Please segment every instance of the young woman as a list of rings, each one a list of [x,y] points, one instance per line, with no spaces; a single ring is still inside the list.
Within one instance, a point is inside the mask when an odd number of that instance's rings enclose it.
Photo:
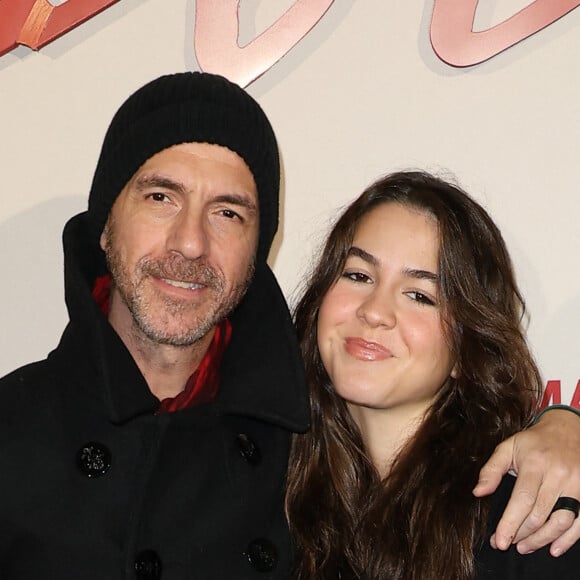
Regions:
[[[456,186],[419,171],[388,175],[368,188],[343,214],[332,231],[296,313],[296,325],[301,340],[311,391],[312,431],[294,440],[288,481],[287,512],[297,547],[297,579],[309,579],[426,580],[544,578],[551,574],[560,579],[578,578],[580,550],[577,546],[556,560],[545,549],[522,557],[513,547],[506,552],[493,551],[488,542],[513,487],[513,477],[507,476],[491,499],[478,499],[471,494],[481,468],[498,443],[531,423],[542,387],[539,372],[527,346],[521,324],[524,308],[503,238],[486,211]]]

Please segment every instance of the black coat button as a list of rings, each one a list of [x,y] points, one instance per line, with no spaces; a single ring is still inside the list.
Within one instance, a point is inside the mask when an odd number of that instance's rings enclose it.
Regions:
[[[259,572],[271,572],[275,567],[278,560],[278,556],[276,548],[269,540],[263,538],[259,538],[252,541],[248,546],[245,554],[251,566]]]
[[[252,440],[245,434],[242,433],[237,435],[237,442],[240,455],[249,463],[253,465],[257,465],[261,460],[261,454],[260,450]]]
[[[157,580],[161,578],[162,570],[162,563],[158,554],[153,550],[147,549],[149,550],[144,550],[138,553],[135,559],[135,570],[137,579],[142,580]]]
[[[77,453],[76,460],[77,466],[84,475],[89,478],[96,478],[105,474],[111,466],[111,451],[104,445],[97,442],[88,442],[81,447]]]

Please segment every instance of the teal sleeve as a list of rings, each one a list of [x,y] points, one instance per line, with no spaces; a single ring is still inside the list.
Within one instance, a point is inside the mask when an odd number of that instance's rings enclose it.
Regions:
[[[548,406],[536,414],[534,420],[532,421],[532,425],[536,424],[542,415],[548,411],[558,409],[570,411],[580,417],[580,409],[566,405],[558,404]]]

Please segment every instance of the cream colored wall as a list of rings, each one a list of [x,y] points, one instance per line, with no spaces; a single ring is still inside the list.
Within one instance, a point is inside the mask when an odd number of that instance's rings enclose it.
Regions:
[[[528,332],[546,378],[562,380],[563,402],[569,402],[580,377],[580,201],[578,197],[578,163],[580,147],[580,9],[484,64],[460,71],[441,63],[430,47],[428,32],[432,3],[391,0],[336,0],[322,21],[287,56],[248,88],[270,116],[282,149],[285,177],[284,214],[272,262],[286,295],[291,298],[334,212],[380,173],[409,166],[454,173],[460,182],[488,208],[505,233],[532,316]],[[123,0],[37,53],[22,47],[0,58],[0,249],[2,316],[0,375],[27,361],[43,357],[58,339],[67,318],[62,297],[62,263],[59,234],[67,217],[83,209],[103,134],[114,111],[127,95],[146,81],[165,72],[198,68],[193,49],[194,2],[187,0]],[[242,1],[242,41],[247,41],[293,2],[285,0]],[[476,25],[486,28],[529,3],[521,0],[483,1]]]

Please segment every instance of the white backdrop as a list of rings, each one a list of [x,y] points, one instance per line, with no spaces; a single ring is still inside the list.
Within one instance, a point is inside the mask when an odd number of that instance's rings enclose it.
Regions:
[[[563,403],[578,402],[580,375],[580,206],[578,180],[580,149],[580,9],[483,64],[459,70],[440,62],[429,44],[429,28],[433,3],[392,0],[336,0],[321,21],[291,52],[249,87],[272,121],[281,147],[284,172],[282,223],[270,261],[290,301],[335,212],[379,175],[395,169],[417,167],[452,175],[489,210],[505,234],[530,311],[529,336],[546,380],[560,381]],[[194,0],[122,0],[36,53],[22,46],[0,58],[0,256],[2,315],[0,375],[28,361],[43,358],[56,343],[65,324],[60,233],[67,217],[84,209],[102,138],[114,111],[131,92],[146,81],[168,72],[199,69],[193,50]],[[290,6],[291,0],[241,0],[240,43],[248,42]],[[523,0],[481,0],[475,27],[488,28],[530,3]]]

